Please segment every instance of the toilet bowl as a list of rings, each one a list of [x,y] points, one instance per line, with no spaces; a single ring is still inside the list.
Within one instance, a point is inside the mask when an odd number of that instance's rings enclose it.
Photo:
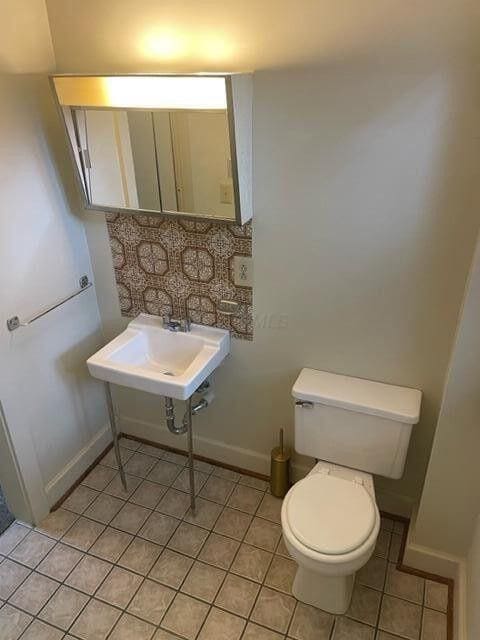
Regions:
[[[319,462],[307,477],[295,484],[288,493],[283,502],[281,516],[284,541],[291,556],[296,560],[298,567],[292,589],[293,594],[297,599],[335,614],[345,613],[350,602],[355,572],[367,562],[374,550],[380,527],[380,515],[376,504],[372,478],[369,474],[326,463]]]

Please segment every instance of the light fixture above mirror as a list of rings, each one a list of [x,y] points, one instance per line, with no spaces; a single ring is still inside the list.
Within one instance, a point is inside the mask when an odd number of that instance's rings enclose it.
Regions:
[[[252,217],[251,174],[252,120],[251,74],[227,75],[134,75],[116,76],[52,75],[52,84],[63,118],[75,169],[87,208],[110,212],[154,213],[244,223]]]

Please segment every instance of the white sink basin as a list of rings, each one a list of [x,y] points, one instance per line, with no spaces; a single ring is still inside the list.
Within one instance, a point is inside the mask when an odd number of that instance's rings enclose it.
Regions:
[[[164,396],[180,399],[188,399],[205,379],[214,371],[230,351],[230,336],[227,330],[192,324],[190,332],[174,332],[164,328],[161,317],[140,314],[136,319],[129,323],[128,328],[90,358],[87,363],[91,375],[105,381]]]

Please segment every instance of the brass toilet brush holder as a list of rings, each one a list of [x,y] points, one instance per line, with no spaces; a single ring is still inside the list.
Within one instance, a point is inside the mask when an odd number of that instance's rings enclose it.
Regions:
[[[286,494],[290,487],[290,471],[289,467],[290,459],[290,451],[284,447],[284,434],[283,429],[280,429],[279,440],[280,438],[279,446],[273,448],[271,452],[271,461],[270,488],[271,494],[282,499]]]

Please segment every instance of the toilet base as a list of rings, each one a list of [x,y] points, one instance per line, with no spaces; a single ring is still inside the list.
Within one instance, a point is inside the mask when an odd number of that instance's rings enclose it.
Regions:
[[[299,566],[293,583],[292,590],[293,595],[300,601],[334,614],[344,614],[349,607],[351,599],[354,582],[355,574],[343,576],[326,576]]]

